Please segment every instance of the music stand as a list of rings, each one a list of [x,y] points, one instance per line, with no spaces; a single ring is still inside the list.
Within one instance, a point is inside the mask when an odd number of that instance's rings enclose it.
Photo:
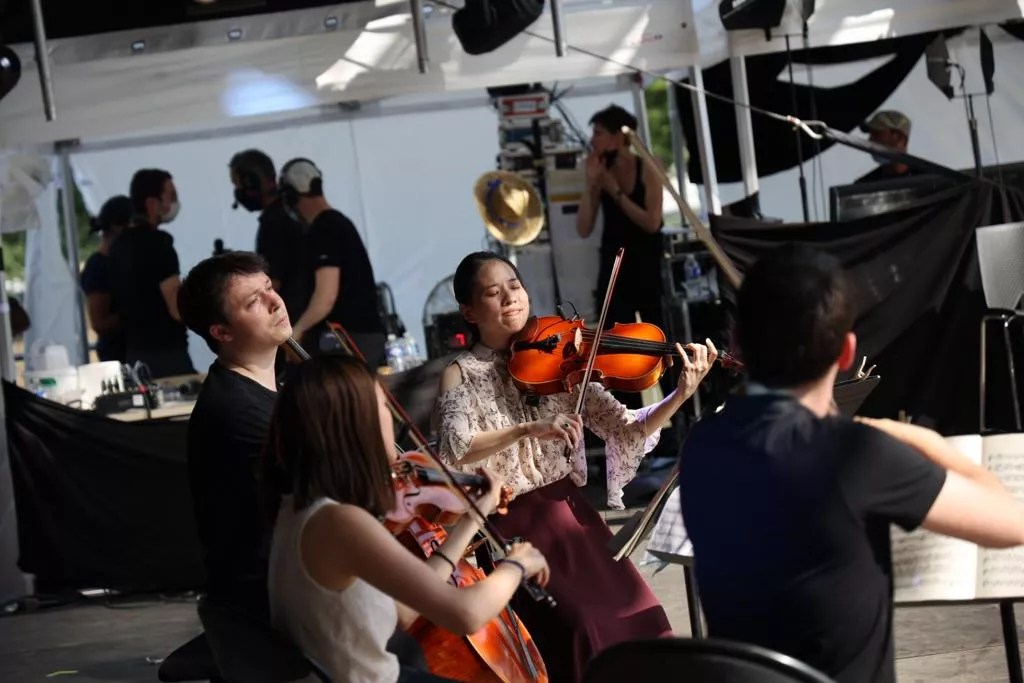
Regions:
[[[977,228],[975,232],[982,284],[988,312],[982,319],[980,333],[979,420],[979,433],[985,433],[987,353],[986,333],[989,322],[996,320],[1001,322],[1016,428],[1018,432],[1024,430],[1017,387],[1014,357],[1010,334],[1010,325],[1024,317],[1024,312],[1020,308],[1024,290],[1024,222],[1011,223]]]
[[[881,379],[880,375],[870,375],[865,377],[846,380],[835,383],[833,391],[833,398],[840,412],[849,417],[853,417],[871,392],[877,387]]]

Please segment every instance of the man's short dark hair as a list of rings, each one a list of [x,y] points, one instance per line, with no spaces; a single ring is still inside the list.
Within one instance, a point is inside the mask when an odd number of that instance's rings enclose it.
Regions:
[[[636,131],[638,123],[636,117],[631,114],[623,108],[617,105],[610,105],[610,106],[595,113],[589,121],[590,125],[596,124],[600,126],[610,133],[620,133],[623,126],[626,126],[632,130]]]
[[[263,180],[276,183],[277,179],[275,167],[272,160],[267,154],[260,150],[256,149],[248,149],[235,154],[229,163],[230,168],[237,171],[254,173]]]
[[[136,213],[142,215],[146,215],[146,200],[150,198],[162,199],[166,182],[172,179],[171,174],[165,170],[157,169],[141,169],[136,172],[132,178],[130,185],[130,197]]]
[[[789,388],[820,379],[838,359],[846,336],[852,329],[856,315],[854,298],[841,264],[835,257],[808,246],[791,244],[773,250],[758,260],[747,272],[738,295],[737,329],[739,346],[750,379],[773,388]]]
[[[230,282],[234,276],[247,276],[267,272],[267,265],[263,258],[253,252],[231,251],[204,260],[192,268],[181,285],[178,295],[178,305],[183,323],[191,330],[203,338],[214,353],[219,353],[219,344],[210,334],[210,327],[217,324],[226,324],[225,297]]]

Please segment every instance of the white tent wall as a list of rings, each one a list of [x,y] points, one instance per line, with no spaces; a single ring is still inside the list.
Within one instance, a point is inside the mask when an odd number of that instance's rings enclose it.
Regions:
[[[63,257],[57,205],[59,182],[52,182],[36,200],[40,223],[39,229],[28,231],[26,236],[25,263],[26,290],[24,305],[32,323],[23,336],[26,370],[36,369],[32,352],[36,347],[52,343],[66,347],[71,365],[76,366],[85,362],[79,322],[78,301],[81,296],[76,273],[72,273],[67,260]],[[54,178],[60,178],[55,156],[52,161]]]
[[[912,120],[912,128],[908,152],[955,169],[973,169],[974,162],[963,99],[948,100],[928,79],[924,56],[881,108],[901,110]],[[993,41],[995,61],[995,91],[991,97],[992,120],[998,147],[998,161],[1005,164],[1024,160],[1024,137],[1016,133],[1024,123],[1024,70],[1018,68],[1024,61],[1024,42],[1014,39],[997,27],[989,27],[986,32]],[[840,145],[834,145],[821,155],[818,163],[804,162],[812,220],[829,220],[828,191],[829,186],[849,184],[877,165],[866,153]],[[795,168],[760,179],[760,203],[764,215],[798,223],[803,217],[798,181],[799,171]],[[951,58],[965,68],[968,93],[984,93],[976,28],[947,41]],[[857,63],[813,67],[813,82],[819,88],[851,82],[879,65],[881,60],[867,60]],[[992,140],[992,129],[984,96],[973,98],[983,165],[996,164],[996,156]],[[742,182],[720,185],[723,204],[739,200],[745,195]],[[806,68],[795,64],[794,77],[799,82],[808,83]],[[805,152],[811,150],[811,140],[805,136],[802,141]],[[780,75],[780,87],[788,87],[788,75]],[[959,95],[959,80],[954,72],[953,83]]]
[[[109,196],[126,192],[132,175],[140,167],[166,168],[174,177],[182,207],[177,219],[165,228],[173,235],[183,274],[213,251],[213,240],[220,237],[227,249],[253,249],[257,215],[231,209],[232,190],[226,165],[233,154],[250,146],[267,151],[279,169],[290,157],[307,156],[323,170],[326,199],[356,222],[370,255],[377,280],[389,283],[394,293],[398,312],[410,332],[422,342],[421,316],[425,299],[434,284],[453,272],[461,256],[484,247],[485,232],[472,199],[472,185],[481,173],[494,168],[498,149],[498,114],[487,106],[422,112],[322,123],[242,135],[72,153],[71,161],[88,210],[94,213]],[[632,112],[633,98],[628,91],[564,98],[567,109],[583,126],[593,112],[614,102]],[[214,356],[199,337],[190,335],[190,353],[197,369],[206,369]]]

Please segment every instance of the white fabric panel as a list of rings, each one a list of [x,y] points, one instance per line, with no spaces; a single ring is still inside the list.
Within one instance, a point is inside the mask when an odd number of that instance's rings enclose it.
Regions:
[[[72,272],[62,253],[58,211],[58,187],[56,182],[50,184],[36,200],[40,221],[40,229],[27,232],[25,264],[26,290],[24,305],[32,324],[24,335],[26,370],[34,370],[32,351],[36,344],[58,344],[67,348],[71,365],[79,365],[84,363],[77,305],[80,295],[77,274]],[[57,159],[53,158],[54,177],[57,177]]]
[[[808,23],[809,41],[812,46],[852,44],[964,26],[990,25],[1024,17],[1024,0],[817,0],[814,13]],[[780,26],[772,31],[772,40],[767,40],[762,30],[725,31],[718,13],[719,0],[692,0],[700,46],[701,63],[709,67],[732,56],[786,51],[785,35],[789,34],[794,51],[802,42],[802,21],[798,10],[801,0],[790,0]]]
[[[198,262],[212,255],[214,239],[221,238],[227,249],[254,250],[257,216],[242,209],[232,210],[233,191],[227,166],[233,153],[256,146],[272,157],[278,170],[291,158],[304,155],[314,161],[323,172],[325,194],[335,207],[350,216],[365,237],[366,222],[358,187],[351,124],[344,121],[279,130],[275,133],[237,136],[171,144],[85,153],[73,155],[72,162],[89,210],[94,213],[106,199],[117,194],[127,194],[131,177],[137,169],[150,167],[163,168],[172,174],[181,203],[180,213],[174,222],[163,227],[173,235],[183,277]],[[213,359],[213,355],[199,336],[190,333],[189,348],[196,369],[204,372]]]
[[[972,169],[974,163],[963,99],[948,100],[928,79],[923,57],[906,79],[880,108],[901,110],[912,120],[912,127],[908,152],[955,169]],[[1015,67],[1024,62],[1024,43],[1013,39],[1000,39],[1001,30],[993,27],[988,32],[994,43],[996,89],[990,100],[1000,163],[1024,162],[1024,137],[1016,133],[1024,116],[1024,70]],[[851,183],[877,165],[868,154],[835,144],[820,157],[821,173],[810,162],[804,165],[812,220],[828,220],[828,187]],[[760,178],[760,199],[763,215],[791,221],[803,221],[798,181],[799,171],[795,169]],[[950,58],[966,68],[968,93],[984,92],[976,34],[949,41]],[[822,87],[850,82],[874,67],[866,63],[815,67],[813,75],[815,85]],[[992,141],[992,130],[984,97],[975,97],[974,102],[983,165],[997,163]],[[723,204],[739,200],[744,195],[742,183],[721,184]],[[807,81],[803,68],[793,71],[797,79]],[[810,141],[804,137],[804,150],[810,149]],[[954,82],[959,93],[958,79],[954,74]]]
[[[617,64],[573,50],[559,59],[550,41],[522,34],[494,52],[477,56],[465,56],[452,32],[450,16],[437,10],[425,21],[431,62],[429,74],[418,73],[407,4],[397,3],[394,16],[368,23],[367,3],[306,11],[323,19],[329,12],[339,18],[338,31],[261,41],[263,35],[279,35],[285,30],[250,30],[241,41],[215,46],[191,24],[175,27],[52,41],[56,121],[45,121],[31,45],[17,45],[24,67],[21,83],[0,104],[0,148],[66,139],[85,139],[197,126],[211,128],[343,101],[366,100],[412,93],[458,91],[535,81],[540,74],[548,81],[611,75],[627,71],[621,63],[651,70],[685,67],[696,59],[697,45],[690,4],[674,0],[567,0],[564,4],[565,33],[572,44],[615,60]],[[531,33],[550,37],[553,29],[547,13],[531,27]],[[263,21],[285,25],[301,13],[268,14]],[[131,42],[146,38],[146,53],[126,54]],[[187,42],[198,48],[158,50]],[[92,61],[95,54],[121,55]],[[290,34],[309,29],[297,25]]]

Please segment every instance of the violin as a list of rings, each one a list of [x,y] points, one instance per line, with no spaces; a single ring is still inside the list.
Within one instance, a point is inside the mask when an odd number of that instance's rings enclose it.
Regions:
[[[392,477],[397,505],[386,515],[386,525],[395,536],[416,520],[421,520],[439,527],[452,525],[469,512],[466,498],[453,492],[447,480],[430,458],[416,451],[409,451],[401,454],[396,462],[392,464]],[[470,498],[478,499],[489,492],[490,480],[483,475],[451,472],[453,480]],[[506,515],[513,491],[511,487],[503,485],[496,513]]]
[[[557,316],[532,317],[522,331],[512,338],[507,366],[513,383],[523,392],[535,395],[548,395],[570,391],[583,381],[596,334],[579,318],[567,319]],[[675,344],[667,342],[665,332],[651,323],[617,323],[600,335],[590,380],[599,382],[612,391],[641,392],[656,384],[678,354]],[[727,351],[720,351],[717,360],[725,367],[742,371],[744,365]]]

